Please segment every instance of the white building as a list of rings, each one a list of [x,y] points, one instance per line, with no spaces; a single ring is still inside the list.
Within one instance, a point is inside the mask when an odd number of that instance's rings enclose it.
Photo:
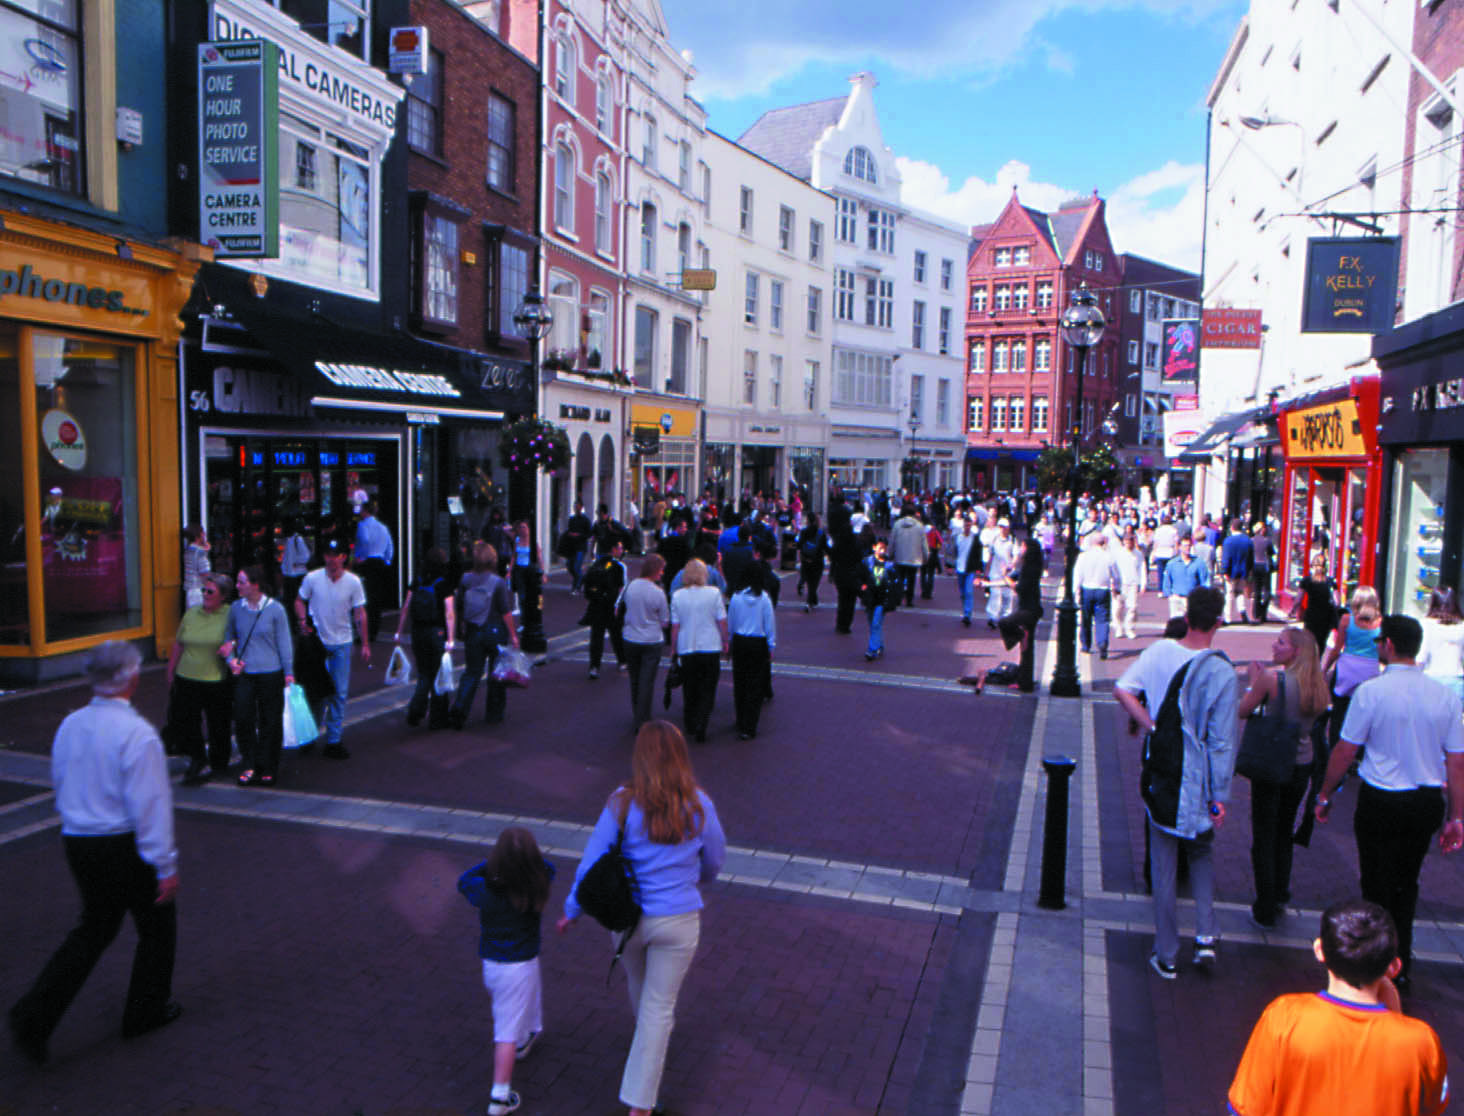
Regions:
[[[834,217],[833,197],[716,133],[708,133],[704,148],[710,186],[705,226],[710,266],[717,274],[706,312],[705,440],[703,482],[719,500],[735,500],[746,494],[786,495],[791,481],[804,488],[812,507],[823,507],[829,433],[831,233]]]
[[[896,306],[909,303],[913,289],[901,239],[901,224],[908,212],[900,203],[900,177],[892,150],[884,144],[873,99],[876,82],[872,74],[860,73],[852,78],[848,96],[768,111],[737,142],[834,197],[834,224],[830,241],[832,261],[832,382],[828,470],[844,487],[883,488],[899,484],[899,464],[908,445],[905,426],[908,404],[896,383],[895,366],[910,337],[896,329]]]
[[[923,490],[961,485],[966,447],[964,431],[964,360],[962,355],[965,326],[963,299],[969,232],[963,227],[917,211],[907,211],[898,223],[898,286],[908,296],[896,302],[895,331],[898,344],[897,380],[908,439],[904,459],[918,459],[921,467],[900,482]]]

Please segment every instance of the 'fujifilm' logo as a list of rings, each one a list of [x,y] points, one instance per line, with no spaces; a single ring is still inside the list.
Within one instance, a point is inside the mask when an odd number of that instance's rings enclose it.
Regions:
[[[67,304],[111,312],[144,316],[149,313],[146,309],[131,307],[124,304],[124,292],[55,278],[47,279],[34,272],[29,264],[17,270],[0,270],[0,298],[11,295],[40,299],[47,302]]]

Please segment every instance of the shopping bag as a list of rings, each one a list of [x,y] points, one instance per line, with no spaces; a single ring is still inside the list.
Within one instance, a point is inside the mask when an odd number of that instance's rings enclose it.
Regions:
[[[445,651],[434,683],[434,693],[446,695],[455,692],[455,672],[451,653]]]
[[[302,687],[298,684],[292,684],[286,689],[284,718],[285,738],[285,747],[304,747],[314,742],[320,734],[320,730],[316,723],[309,701]]]
[[[390,657],[384,677],[384,684],[389,685],[400,685],[408,683],[411,678],[411,666],[409,658],[400,646],[395,646]]]
[[[529,658],[521,649],[506,646],[500,653],[491,674],[495,680],[507,686],[527,687],[530,678],[531,664]]]

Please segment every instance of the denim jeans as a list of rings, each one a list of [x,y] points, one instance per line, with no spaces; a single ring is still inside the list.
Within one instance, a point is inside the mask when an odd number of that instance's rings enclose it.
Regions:
[[[637,731],[648,721],[652,720],[656,680],[661,659],[662,643],[639,643],[625,639],[623,646],[629,670],[629,680],[634,724]]]
[[[576,592],[580,589],[582,582],[582,565],[586,551],[582,547],[572,550],[566,560],[566,565],[571,578],[571,591]]]
[[[492,671],[507,633],[499,623],[468,624],[465,642],[465,668],[460,678],[451,713],[452,722],[460,725],[465,722],[471,710],[477,687],[483,678],[486,667],[488,673],[485,711],[487,722],[496,723],[502,720],[506,706],[506,687],[492,678]]]
[[[1109,589],[1094,589],[1082,588],[1081,593],[1081,642],[1084,651],[1091,651],[1094,644],[1094,630],[1096,626],[1096,642],[1100,650],[1106,650],[1109,643],[1109,627],[1111,596]]]
[[[324,702],[324,718],[327,743],[332,745],[341,743],[346,703],[350,684],[352,643],[342,644],[323,644],[325,665],[334,685],[334,691]]]
[[[866,654],[873,655],[883,652],[884,644],[882,631],[885,608],[880,604],[868,609],[869,629],[869,636]]]
[[[1182,843],[1188,855],[1191,889],[1195,905],[1196,937],[1211,938],[1215,937],[1213,849],[1215,831],[1211,828],[1188,841],[1162,830],[1149,821],[1153,905],[1155,912],[1155,951],[1166,964],[1176,964],[1179,947],[1177,908],[1177,874],[1179,850]]]
[[[962,618],[969,620],[972,616],[974,609],[974,594],[975,572],[966,572],[959,575],[959,584],[962,606]]]

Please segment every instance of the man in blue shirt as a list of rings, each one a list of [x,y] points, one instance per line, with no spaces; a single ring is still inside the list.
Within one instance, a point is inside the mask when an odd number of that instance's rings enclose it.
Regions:
[[[1250,577],[1254,560],[1254,548],[1241,520],[1238,516],[1231,521],[1229,534],[1221,547],[1220,568],[1228,583],[1226,614],[1227,623],[1233,622],[1232,618],[1234,603],[1238,597],[1241,601],[1241,621],[1247,623],[1253,622],[1255,612],[1251,607]]]
[[[1168,599],[1170,618],[1185,616],[1188,596],[1196,587],[1209,587],[1211,580],[1209,567],[1193,553],[1193,538],[1181,534],[1178,545],[1178,553],[1164,565],[1161,579],[1160,594]]]
[[[375,642],[379,631],[381,614],[388,597],[394,597],[391,585],[391,568],[394,558],[393,542],[388,528],[376,518],[377,506],[375,501],[368,501],[363,508],[357,531],[354,556],[355,564],[366,590],[367,633],[370,641]]]

